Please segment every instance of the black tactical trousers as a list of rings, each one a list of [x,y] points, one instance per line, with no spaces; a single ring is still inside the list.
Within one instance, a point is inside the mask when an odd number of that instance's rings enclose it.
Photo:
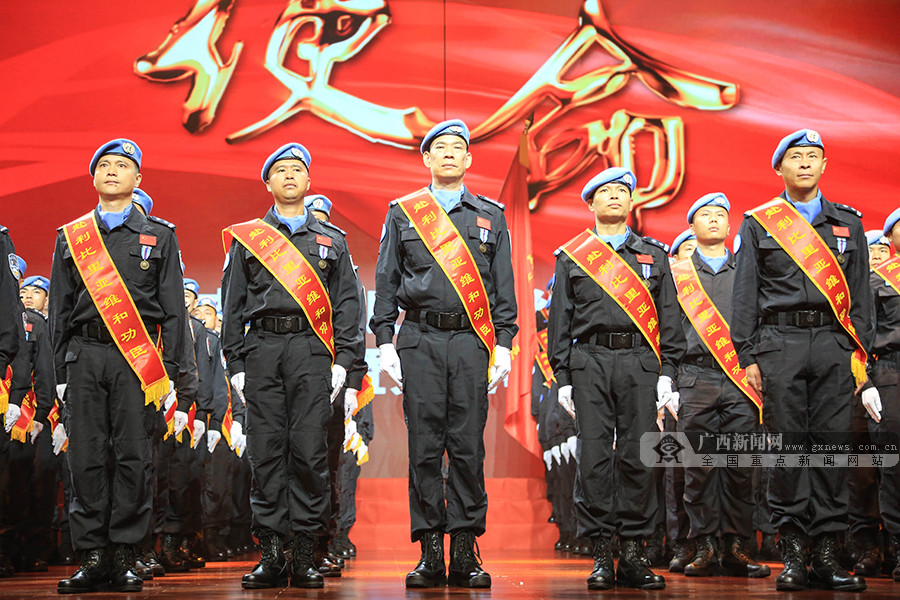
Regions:
[[[301,532],[311,534],[326,530],[330,513],[330,491],[327,458],[326,425],[333,411],[329,399],[331,391],[331,357],[324,346],[313,333],[280,334],[251,330],[245,339],[246,357],[246,383],[244,393],[247,400],[247,449],[253,476],[250,495],[254,530],[269,529],[284,537]]]
[[[651,349],[645,347],[617,350],[586,344],[578,344],[573,347],[570,361],[580,452],[574,495],[579,537],[609,536],[618,533],[625,537],[645,536],[652,532],[659,518],[659,500],[656,475],[653,468],[642,463],[640,455],[640,439],[645,432],[658,431],[656,424],[656,388],[660,363]],[[612,445],[614,430],[617,436],[615,450]]]
[[[900,374],[897,364],[886,360],[878,361],[872,374],[872,379],[878,388],[882,404],[881,420],[878,424],[866,416],[871,439],[876,444],[897,446],[900,433],[900,389],[898,385]],[[879,468],[878,502],[884,527],[890,535],[900,536],[900,463],[893,466]],[[896,448],[892,454],[897,453]]]
[[[403,404],[408,430],[409,472],[409,489],[412,541],[417,541],[425,531],[435,530],[452,534],[468,529],[480,536],[485,532],[487,505],[483,466],[485,454],[483,436],[487,415],[488,352],[473,331],[440,331],[425,325],[405,321],[398,336],[397,347],[401,362],[403,381]],[[441,469],[445,450],[449,460],[446,494]]]

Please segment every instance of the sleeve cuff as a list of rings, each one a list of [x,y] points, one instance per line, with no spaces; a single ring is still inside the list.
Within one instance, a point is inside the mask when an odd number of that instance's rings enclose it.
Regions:
[[[511,350],[512,344],[513,336],[510,332],[503,330],[497,331],[496,345],[503,346]]]
[[[376,345],[379,346],[389,343],[393,344],[393,328],[381,328],[376,334]]]
[[[571,385],[571,379],[569,371],[563,371],[561,372],[554,372],[555,377],[558,385],[560,387]]]

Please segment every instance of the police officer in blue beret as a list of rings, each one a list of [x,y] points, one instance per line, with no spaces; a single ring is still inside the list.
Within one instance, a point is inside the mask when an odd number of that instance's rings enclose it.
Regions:
[[[20,296],[26,308],[31,309],[45,316],[47,315],[47,301],[49,294],[49,280],[42,276],[37,275],[25,278],[20,291]]]
[[[764,399],[763,418],[769,434],[807,434],[812,441],[834,441],[836,435],[850,431],[853,395],[855,386],[850,359],[857,344],[840,324],[828,299],[774,236],[751,213],[746,215],[739,232],[741,247],[737,257],[732,307],[731,334],[742,367],[746,369],[748,382]],[[812,586],[849,591],[865,590],[864,578],[850,575],[837,561],[837,538],[847,529],[848,475],[845,469],[806,467],[772,469],[767,495],[772,511],[773,525],[778,529],[785,568],[776,579],[776,590],[800,590]],[[804,228],[808,224],[828,246],[828,253],[818,259],[839,266],[845,278],[850,297],[849,317],[864,348],[868,348],[872,338],[868,254],[860,214],[853,208],[826,200],[818,186],[827,162],[822,137],[814,130],[802,129],[783,137],[772,156],[772,167],[785,186],[779,198],[794,207]],[[867,382],[861,399],[870,403],[878,391]],[[835,432],[829,438],[811,432]],[[807,548],[812,544],[813,552],[808,562]]]
[[[132,202],[139,207],[145,216],[151,214],[153,207],[153,202],[151,197],[143,190],[139,188],[135,188],[132,197]]]
[[[697,248],[697,242],[696,237],[690,228],[681,232],[673,241],[670,247],[669,253],[673,260],[678,260],[690,257]]]
[[[633,206],[634,174],[626,168],[614,167],[597,174],[584,186],[581,196],[592,213],[594,223],[592,243],[606,245],[636,275],[634,284],[648,289],[658,317],[653,329],[659,334],[660,359],[629,313],[621,307],[631,302],[625,296],[630,286],[617,283],[615,290],[608,292],[561,248],[556,251],[555,283],[549,318],[549,359],[559,386],[558,402],[577,420],[579,451],[575,496],[579,536],[592,539],[594,567],[587,581],[588,589],[610,589],[615,586],[654,589],[665,588],[665,579],[650,570],[643,543],[661,521],[655,470],[641,462],[639,445],[642,434],[656,429],[657,411],[678,402],[673,383],[685,345],[667,253],[668,247],[652,238],[643,238],[632,232],[627,222]],[[612,536],[620,537],[618,569],[613,573]]]
[[[70,528],[74,546],[81,556],[81,567],[72,577],[58,582],[58,593],[86,593],[110,587],[116,591],[141,591],[143,582],[134,571],[136,562],[135,547],[149,532],[152,518],[152,451],[147,425],[155,416],[153,403],[147,404],[143,386],[115,342],[74,261],[79,254],[71,248],[62,229],[56,240],[51,278],[50,321],[58,397],[67,404],[68,456],[74,497],[70,505]],[[179,372],[185,328],[178,243],[173,227],[133,209],[133,190],[141,181],[142,153],[134,141],[117,138],[100,146],[88,165],[99,201],[92,215],[106,250],[152,339],[161,336],[161,357],[172,391]]]
[[[724,469],[684,467],[684,507],[689,524],[689,542],[696,555],[683,567],[686,576],[710,576],[719,566],[732,576],[765,577],[771,573],[769,567],[757,563],[747,555],[745,544],[754,533],[752,472],[750,468],[731,467]],[[693,323],[684,311],[688,299],[682,299],[681,321],[687,342],[687,350],[678,374],[680,401],[677,430],[695,434],[757,434],[759,417],[757,406],[729,378],[711,352]],[[716,192],[701,196],[686,213],[690,231],[696,238],[697,248],[689,259],[703,290],[726,321],[730,318],[735,264],[734,257],[724,244],[730,230],[729,222],[730,202],[723,193]],[[719,537],[722,541],[722,554],[717,549]]]
[[[485,532],[487,503],[483,469],[484,453],[483,433],[488,405],[488,393],[509,373],[511,341],[517,331],[510,239],[503,206],[469,190],[462,181],[472,162],[467,125],[456,118],[435,125],[424,137],[420,147],[424,164],[431,172],[431,185],[417,194],[430,194],[461,236],[483,282],[495,334],[495,348],[486,348],[474,329],[458,292],[397,201],[392,201],[383,227],[376,272],[376,300],[369,326],[381,351],[381,368],[402,388],[409,439],[411,539],[421,543],[422,553],[418,566],[406,577],[407,588],[441,587],[447,580],[443,553],[445,532],[450,534],[449,585],[476,588],[490,588],[490,575],[480,568],[475,539]],[[394,346],[394,331],[400,307],[407,312]],[[449,477],[445,488],[441,468],[445,451],[449,457]],[[488,371],[491,352],[495,361]]]
[[[866,232],[867,243],[869,249],[870,267],[873,268],[880,264],[891,257],[891,242],[889,237],[885,235],[879,228],[878,230],[870,230]]]
[[[255,535],[259,540],[263,556],[252,572],[243,577],[242,587],[252,589],[279,587],[290,581],[291,587],[322,588],[324,582],[314,563],[318,539],[328,527],[330,497],[325,426],[332,413],[332,404],[343,386],[360,342],[357,284],[344,236],[310,216],[303,203],[310,184],[310,153],[299,143],[289,143],[275,150],[264,163],[261,175],[275,202],[262,221],[286,239],[300,255],[291,260],[307,266],[322,283],[331,305],[334,356],[315,332],[305,310],[275,276],[269,264],[263,263],[235,237],[229,250],[222,285],[223,322],[222,339],[224,353],[234,387],[247,398],[247,446],[254,482],[251,494]],[[282,550],[283,542],[291,540],[292,562],[287,566]],[[250,328],[245,336],[245,324],[249,319]]]

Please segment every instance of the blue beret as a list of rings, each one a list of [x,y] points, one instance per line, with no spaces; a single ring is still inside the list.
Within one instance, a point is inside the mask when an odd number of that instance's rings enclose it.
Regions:
[[[605,170],[591,179],[584,187],[581,193],[582,199],[586,202],[590,199],[598,188],[608,183],[615,182],[625,184],[632,193],[635,186],[635,176],[629,169],[622,167],[613,167]]]
[[[894,225],[900,220],[900,208],[897,208],[887,217],[884,223],[883,230],[883,234],[886,236],[890,235]]]
[[[193,279],[189,278],[184,278],[183,283],[184,289],[193,292],[197,296],[199,296],[199,285],[197,281]]]
[[[677,252],[679,248],[684,242],[692,239],[696,239],[696,236],[689,230],[691,229],[686,229],[677,236],[674,240],[671,246],[670,251],[670,256],[674,256]]]
[[[708,205],[721,207],[730,212],[730,203],[727,198],[723,193],[715,192],[703,196],[692,205],[687,214],[687,220],[688,224],[691,224],[694,214],[701,208]]]
[[[307,196],[305,200],[305,207],[309,209],[324,212],[330,217],[330,213],[332,208],[332,203],[329,198],[320,194]]]
[[[430,149],[431,143],[438,137],[444,135],[455,135],[465,140],[467,147],[469,146],[470,134],[469,129],[463,121],[458,119],[451,119],[436,124],[424,137],[420,145],[420,152],[423,154]]]
[[[89,172],[93,177],[97,163],[104,155],[119,155],[128,158],[134,162],[140,171],[142,153],[136,143],[130,140],[120,138],[108,142],[101,146],[94,154],[89,167]]]
[[[18,265],[18,269],[21,277],[24,277],[27,270],[27,264],[25,260],[21,256],[15,255]]]
[[[809,129],[801,129],[790,134],[782,139],[779,143],[772,157],[772,168],[776,169],[781,162],[787,150],[792,147],[803,147],[812,146],[821,148],[824,152],[824,146],[820,136],[816,131]]]
[[[139,188],[135,188],[133,191],[132,198],[133,203],[138,204],[142,209],[146,215],[150,215],[153,207],[153,202],[150,196],[146,192]]]
[[[208,297],[204,297],[199,300],[198,306],[208,306],[214,308],[218,312],[218,306],[216,302],[213,298]]]
[[[25,279],[21,287],[35,287],[39,288],[48,293],[49,293],[49,287],[50,283],[48,279],[42,276],[32,276]]]
[[[890,246],[891,242],[881,230],[870,230],[865,232],[866,237],[868,246],[877,245],[883,245]]]
[[[269,171],[275,162],[288,159],[299,160],[304,163],[308,172],[311,162],[311,155],[305,147],[298,143],[292,142],[279,148],[267,158],[262,168],[261,175],[262,181],[267,183]]]

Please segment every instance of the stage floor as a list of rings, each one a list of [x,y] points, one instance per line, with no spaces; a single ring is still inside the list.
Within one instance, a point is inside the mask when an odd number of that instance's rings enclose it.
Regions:
[[[277,589],[248,591],[240,588],[240,578],[256,561],[210,563],[206,568],[184,574],[174,574],[146,583],[141,594],[91,594],[83,597],[95,599],[149,598],[158,599],[269,599],[289,597],[365,599],[369,600],[403,598],[412,600],[436,598],[505,599],[566,599],[580,597],[633,597],[738,599],[743,600],[770,598],[811,600],[815,598],[850,598],[852,594],[814,591],[793,594],[779,593],[774,590],[774,577],[780,565],[771,563],[773,576],[762,580],[717,577],[711,578],[692,578],[666,573],[667,589],[656,592],[643,592],[635,590],[617,590],[605,592],[589,592],[584,584],[592,562],[586,557],[566,557],[549,550],[486,551],[482,553],[485,568],[493,575],[492,590],[475,591],[453,588],[434,590],[406,590],[403,584],[405,575],[418,558],[416,546],[398,549],[364,550],[357,559],[349,561],[342,578],[327,579],[324,590]],[[0,598],[13,600],[58,597],[55,592],[57,579],[71,575],[73,568],[53,567],[46,573],[17,575],[13,578],[0,580]],[[861,598],[900,598],[900,586],[887,579],[871,579]]]

